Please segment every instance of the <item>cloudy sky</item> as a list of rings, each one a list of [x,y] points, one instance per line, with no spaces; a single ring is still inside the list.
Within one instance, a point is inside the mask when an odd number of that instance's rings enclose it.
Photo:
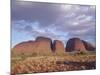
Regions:
[[[55,40],[55,39],[63,41],[63,43],[67,43],[65,42],[70,38],[77,37],[90,42],[91,43],[95,45],[95,29],[96,23],[95,25],[96,19],[95,10],[96,10],[95,6],[83,5],[79,5],[63,4],[45,3],[28,2],[12,0],[11,13],[12,35],[12,46],[13,46],[23,41],[32,40],[36,40],[34,39],[38,36],[42,36],[49,37],[53,40]]]

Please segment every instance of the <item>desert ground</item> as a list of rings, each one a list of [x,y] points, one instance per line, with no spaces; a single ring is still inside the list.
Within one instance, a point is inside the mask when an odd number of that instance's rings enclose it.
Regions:
[[[21,74],[38,73],[51,72],[66,71],[70,71],[85,70],[96,69],[96,53],[94,52],[67,52],[67,53],[59,55],[60,54],[41,55],[43,56],[39,55],[26,55],[24,54],[17,56],[12,55],[11,60],[12,64],[11,62],[11,69],[12,75]]]

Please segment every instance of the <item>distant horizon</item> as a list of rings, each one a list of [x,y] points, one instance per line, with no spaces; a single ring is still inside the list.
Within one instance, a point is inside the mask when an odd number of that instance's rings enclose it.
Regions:
[[[70,4],[60,3],[62,4],[56,3],[51,3],[33,2],[29,2],[14,0],[12,0],[11,15],[11,31],[12,29],[11,36],[12,40],[11,38],[12,47],[13,47],[17,44],[26,41],[31,40],[35,40],[36,37],[41,36],[47,37],[52,39],[53,40],[59,40],[63,42],[65,44],[68,40],[69,39],[75,37],[79,38],[83,40],[87,41],[92,44],[95,45],[96,41],[96,9],[95,5],[88,5]]]

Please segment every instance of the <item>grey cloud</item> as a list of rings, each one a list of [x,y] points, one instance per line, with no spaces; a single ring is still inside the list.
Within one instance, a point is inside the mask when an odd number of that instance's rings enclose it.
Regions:
[[[26,2],[28,3],[24,2],[18,1],[20,2],[16,2],[16,4],[12,4],[12,8],[13,6],[12,11],[12,19],[17,20],[22,20],[22,19],[26,20],[33,21],[37,20],[38,21],[43,25],[48,25],[54,23],[57,18],[58,18],[60,13],[63,12],[58,8],[60,8],[59,5],[54,5],[46,3],[38,3]]]
[[[95,36],[95,22],[96,20],[95,9],[96,11],[95,6],[83,5],[75,5],[59,4],[43,3],[34,2],[30,2],[12,1],[12,8],[11,12],[12,20],[12,27],[16,30],[27,32],[34,37],[41,35],[46,36],[57,39],[66,40],[68,38],[77,36],[78,37],[85,39],[91,39],[93,40]],[[36,25],[34,24],[34,22],[38,22],[40,24]],[[64,34],[65,33],[67,34]]]

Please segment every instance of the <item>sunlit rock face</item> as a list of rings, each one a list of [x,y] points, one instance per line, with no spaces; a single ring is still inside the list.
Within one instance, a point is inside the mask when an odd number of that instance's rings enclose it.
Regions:
[[[36,50],[41,53],[46,54],[51,53],[52,52],[51,48],[52,40],[50,38],[42,37],[37,37],[36,40],[37,45]]]
[[[52,52],[51,48],[52,40],[49,38],[41,37],[37,37],[35,41],[28,41],[17,44],[13,49],[13,51],[17,54],[22,54],[22,53],[27,54],[31,54],[34,53],[32,54],[42,55],[46,55],[51,53]]]
[[[36,46],[36,42],[34,41],[28,41],[20,43],[13,47],[15,48],[11,49],[17,54],[28,53],[26,54],[31,53],[34,52],[32,51],[36,52],[35,48]]]
[[[52,43],[53,47],[52,45],[53,49],[53,52],[56,53],[64,53],[65,52],[64,43],[63,45],[62,41],[58,40],[54,40],[53,45]]]

